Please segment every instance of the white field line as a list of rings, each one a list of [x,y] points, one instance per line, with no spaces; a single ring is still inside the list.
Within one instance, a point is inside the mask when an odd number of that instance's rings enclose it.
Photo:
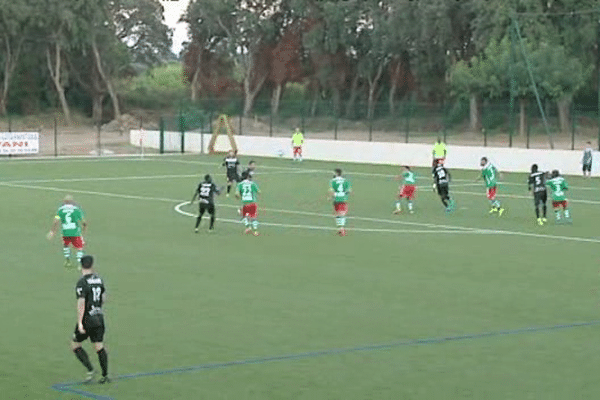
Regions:
[[[419,226],[427,228],[450,229],[456,229],[455,233],[470,232],[485,234],[499,234],[516,236],[531,237],[569,241],[595,243],[600,243],[600,239],[541,234],[516,231],[497,230],[458,226],[450,226],[431,224],[401,221],[386,220],[362,217],[353,217],[351,219],[380,222],[404,225],[410,225]],[[34,190],[45,190],[66,193],[76,193],[116,198],[177,203],[183,201],[180,199],[174,199],[132,195],[90,191],[72,190],[61,188],[48,187],[0,183],[0,186],[19,188]],[[265,211],[284,212],[295,214],[332,217],[332,215],[321,214],[287,210],[264,209]],[[220,205],[223,206],[239,208],[237,206],[231,205]]]
[[[482,232],[474,230],[435,230],[431,229],[425,230],[415,230],[411,229],[401,230],[402,229],[360,228],[352,227],[350,231],[367,232],[392,233],[409,233],[414,234],[418,233],[453,234],[459,233],[464,234],[468,233],[473,234],[478,234]],[[339,229],[335,227],[330,227],[310,225],[292,224],[287,224],[268,222],[260,222],[260,226],[271,226],[289,228],[316,230],[336,231]],[[198,214],[195,214],[181,210],[182,206],[189,204],[188,202],[182,202],[174,207],[174,210],[179,214],[196,218]],[[230,223],[241,224],[241,220],[218,218],[217,221]]]
[[[137,176],[107,177],[79,178],[24,180],[20,180],[0,182],[3,184],[15,184],[38,183],[78,182],[97,181],[141,180],[160,179],[194,178],[202,179],[201,174],[175,174],[171,175],[159,175]],[[600,201],[589,200],[569,199],[569,202],[594,205],[600,205]],[[531,196],[516,195],[510,194],[503,194],[499,197],[533,200]],[[482,191],[481,193],[476,192],[456,191],[452,190],[452,193],[479,196],[483,196],[486,194]],[[469,184],[464,184],[452,185],[451,188],[455,187],[480,186],[480,184],[474,183]],[[276,174],[277,172],[268,172],[263,174]],[[419,188],[429,188],[426,186],[419,186]],[[303,171],[292,171],[296,173],[305,172]],[[290,172],[278,172],[280,173],[288,173]]]
[[[260,166],[259,169],[270,169],[281,170],[283,174],[286,171],[309,173],[323,173],[332,174],[334,170],[318,169],[300,169],[292,167],[264,166]],[[366,172],[344,171],[349,176],[368,176],[390,178],[394,178],[401,174],[401,170],[396,174],[370,173]],[[220,165],[216,163],[188,160],[176,160],[155,158],[154,160],[159,161],[190,164],[207,165]],[[468,185],[479,186],[483,187],[483,182],[476,182],[475,179],[453,179],[453,182],[464,182]],[[528,183],[506,182],[499,182],[500,185],[521,186],[526,187]],[[571,186],[572,189],[591,190],[593,191],[600,190],[600,188]],[[476,170],[466,170],[464,171],[473,172],[475,176],[479,174]],[[430,180],[422,176],[416,178],[422,180]],[[398,166],[389,165],[390,168],[401,168]]]
[[[521,199],[525,199],[533,201],[533,197],[531,196],[514,195],[510,194],[503,194],[501,193],[497,195],[500,198],[508,198]],[[583,200],[571,199],[569,197],[568,201],[574,203],[578,203],[596,205],[600,205],[600,201],[587,200]],[[451,189],[451,194],[458,194],[471,195],[480,196],[482,197],[486,195],[482,191],[481,193],[471,192],[459,191],[455,191]]]

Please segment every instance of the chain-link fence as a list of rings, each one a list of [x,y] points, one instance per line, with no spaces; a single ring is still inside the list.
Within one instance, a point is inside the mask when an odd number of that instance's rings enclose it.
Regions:
[[[237,134],[279,137],[290,137],[295,127],[300,127],[307,138],[364,141],[416,143],[432,143],[439,137],[454,145],[560,149],[579,149],[585,147],[588,141],[596,145],[600,144],[597,107],[574,104],[566,108],[561,116],[555,103],[548,101],[544,106],[549,128],[548,134],[535,101],[516,101],[512,111],[508,102],[471,104],[467,102],[458,102],[446,105],[434,105],[413,101],[391,102],[378,102],[370,107],[367,102],[355,101],[352,107],[343,107],[327,100],[318,99],[311,101],[282,101],[277,114],[273,110],[270,101],[257,101],[250,114],[243,116],[243,101],[233,100],[227,103],[204,102],[203,106],[213,123],[221,112],[230,116]]]

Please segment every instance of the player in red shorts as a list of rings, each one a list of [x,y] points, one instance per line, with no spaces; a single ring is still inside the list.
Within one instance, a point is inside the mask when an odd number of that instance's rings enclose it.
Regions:
[[[299,127],[296,127],[296,128],[292,136],[293,156],[293,160],[296,161],[296,160],[301,162],[302,160],[302,148],[304,141],[303,133],[301,132]]]
[[[244,233],[251,233],[255,236],[259,236],[258,227],[258,223],[257,216],[258,218],[257,196],[260,191],[258,185],[252,181],[252,176],[245,171],[242,175],[242,181],[238,184],[237,189],[236,197],[240,198],[242,202],[241,214],[246,228]]]
[[[335,174],[333,178],[330,182],[330,195],[333,200],[335,218],[338,229],[338,233],[341,237],[346,235],[345,224],[346,226],[346,217],[348,209],[347,202],[349,194],[351,191],[350,183],[342,175],[342,170],[338,168],[334,170]]]
[[[76,257],[79,264],[84,253],[83,249],[85,244],[82,234],[87,226],[82,209],[75,204],[71,195],[66,195],[62,204],[57,211],[53,225],[47,236],[49,240],[53,238],[59,227],[61,227],[63,242],[63,251],[65,259],[65,268],[72,268],[70,246],[73,246],[77,251]]]
[[[398,215],[402,210],[401,202],[404,198],[407,202],[409,213],[414,213],[413,206],[413,200],[415,195],[416,189],[416,178],[415,174],[411,170],[409,166],[404,166],[405,170],[402,175],[404,180],[399,192],[398,196],[398,200],[396,203],[396,208],[393,213]]]

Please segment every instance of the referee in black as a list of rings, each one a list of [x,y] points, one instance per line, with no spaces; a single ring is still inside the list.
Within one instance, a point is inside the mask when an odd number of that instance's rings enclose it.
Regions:
[[[546,217],[547,211],[547,194],[546,181],[547,173],[539,171],[538,165],[534,163],[531,167],[531,172],[528,181],[528,188],[533,194],[535,211],[538,225],[543,226],[547,221]],[[540,217],[540,207],[542,208],[543,213]]]
[[[196,221],[195,229],[195,233],[198,233],[201,220],[205,212],[210,213],[210,223],[209,232],[213,231],[216,217],[216,210],[214,200],[214,194],[220,194],[220,191],[212,180],[211,176],[208,174],[204,176],[204,181],[199,184],[189,204],[192,204],[197,196],[199,199],[199,214]]]
[[[98,382],[102,384],[109,382],[108,373],[108,357],[103,343],[103,339],[105,331],[104,316],[102,307],[105,301],[106,293],[106,289],[102,278],[92,269],[94,261],[92,256],[87,255],[82,257],[81,262],[81,270],[82,276],[78,281],[76,285],[77,309],[77,322],[73,336],[72,345],[72,349],[78,359],[86,368],[88,372],[85,381],[90,382],[94,379],[95,371],[86,352],[82,346],[82,342],[89,338],[94,345],[98,358],[102,372],[102,376]]]

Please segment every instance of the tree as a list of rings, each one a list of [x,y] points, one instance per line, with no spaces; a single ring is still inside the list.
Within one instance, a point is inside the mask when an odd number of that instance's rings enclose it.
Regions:
[[[0,87],[0,115],[6,115],[9,90],[14,71],[18,64],[24,44],[27,39],[32,27],[34,11],[36,5],[34,0],[22,0],[20,1],[8,1],[0,3],[0,39],[2,42],[2,51],[0,51],[0,61],[2,65]]]

